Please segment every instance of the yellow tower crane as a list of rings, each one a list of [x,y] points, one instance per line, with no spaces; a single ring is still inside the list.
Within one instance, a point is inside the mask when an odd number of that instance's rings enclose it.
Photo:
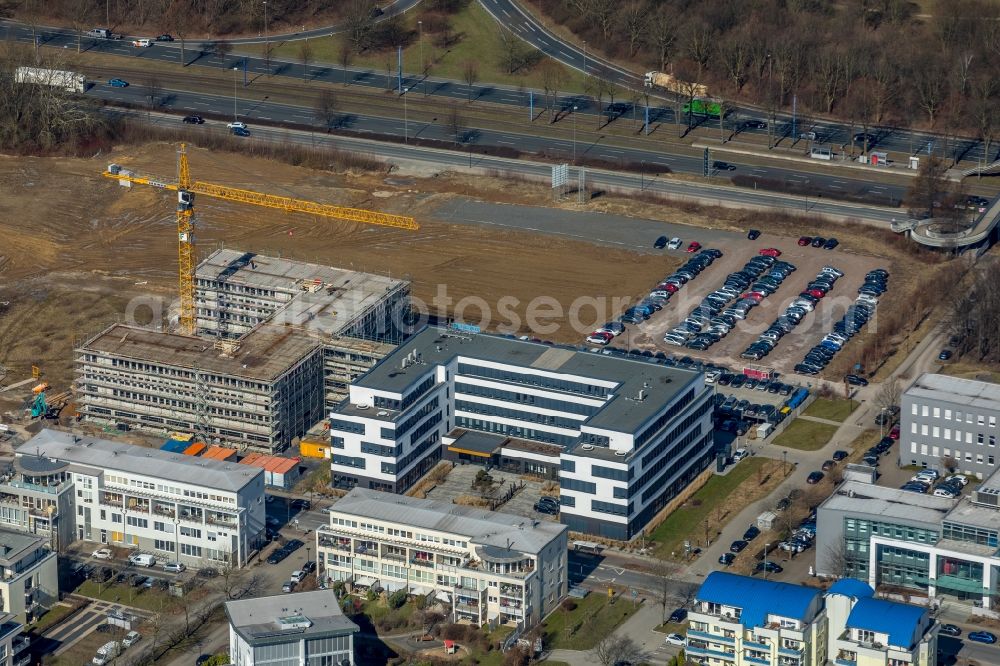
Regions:
[[[190,335],[195,332],[194,282],[196,265],[193,208],[195,194],[283,210],[318,215],[350,221],[413,230],[418,230],[419,226],[412,217],[324,204],[197,181],[191,182],[185,144],[181,144],[178,154],[177,182],[165,182],[148,177],[138,176],[116,164],[111,164],[103,175],[127,184],[142,184],[178,192],[176,214],[178,241],[180,312],[179,321],[181,332]]]

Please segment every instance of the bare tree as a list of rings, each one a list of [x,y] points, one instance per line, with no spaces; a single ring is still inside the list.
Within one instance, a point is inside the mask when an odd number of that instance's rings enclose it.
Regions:
[[[498,27],[497,37],[500,48],[500,64],[506,74],[513,74],[527,65],[530,60],[530,56],[529,52],[524,44],[513,32],[502,25]]]
[[[852,575],[852,563],[847,550],[845,540],[842,538],[826,546],[822,558],[817,556],[817,573],[825,575],[831,575],[840,578]],[[821,569],[820,562],[824,563]]]
[[[264,60],[266,76],[271,76],[271,60],[272,60],[275,47],[272,43],[269,42],[264,44],[262,54]]]
[[[479,78],[478,61],[470,59],[464,63],[462,72],[463,80],[467,86],[467,99],[468,103],[472,103],[472,95],[473,89]]]
[[[909,209],[911,216],[919,218],[927,216],[950,213],[955,210],[950,206],[951,186],[946,174],[947,169],[942,160],[935,156],[930,156],[921,159],[921,163],[917,175],[913,180],[904,201]]]
[[[343,84],[346,88],[348,84],[348,69],[353,59],[354,54],[350,44],[345,42],[341,45],[338,53],[339,59],[339,63],[343,70]]]
[[[668,608],[674,601],[675,595],[673,587],[675,582],[674,577],[677,573],[677,569],[673,566],[662,560],[657,560],[649,573],[655,578],[653,593],[655,599],[661,606],[661,622],[666,622],[668,615]]]
[[[678,21],[676,15],[666,6],[660,6],[649,24],[648,31],[648,40],[657,57],[660,72],[665,70],[667,64],[674,52],[677,40]]]
[[[225,61],[228,55],[232,52],[233,48],[231,43],[227,41],[220,41],[215,43],[214,48],[214,54],[218,59],[221,67],[225,67]]]
[[[332,90],[324,88],[318,96],[314,106],[314,118],[319,121],[327,132],[329,132],[335,121],[338,115],[338,102],[335,95]]]
[[[633,1],[620,10],[618,16],[621,29],[624,33],[628,47],[628,57],[634,57],[644,37],[649,21],[650,12],[648,7],[641,3]]]
[[[640,646],[629,636],[609,634],[601,639],[589,654],[602,666],[610,666],[621,661],[639,663],[643,658],[643,652]]]
[[[348,44],[356,52],[360,52],[368,47],[375,27],[372,11],[372,4],[370,0],[349,0],[346,5],[343,21]]]
[[[461,137],[463,130],[463,119],[456,104],[453,100],[449,106],[449,111],[447,119],[448,127],[452,134],[455,144],[461,143]]]
[[[298,58],[303,70],[303,81],[308,80],[308,68],[313,59],[313,49],[309,40],[303,40],[300,44],[298,50]]]

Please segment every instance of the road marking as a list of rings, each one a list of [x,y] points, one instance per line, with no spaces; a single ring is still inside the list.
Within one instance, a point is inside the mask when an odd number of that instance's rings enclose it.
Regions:
[[[558,51],[564,56],[568,58],[571,58],[574,57],[564,51],[562,50]]]
[[[511,16],[509,12],[505,9],[501,9],[502,13],[509,18],[511,18]]]

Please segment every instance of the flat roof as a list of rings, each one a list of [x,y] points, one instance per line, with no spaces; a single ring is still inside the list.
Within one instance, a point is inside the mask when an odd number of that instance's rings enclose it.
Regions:
[[[507,364],[529,371],[552,373],[561,379],[607,386],[612,397],[581,425],[616,432],[635,432],[665,405],[697,380],[699,373],[665,366],[644,358],[618,357],[579,349],[526,341],[500,335],[458,333],[445,328],[425,327],[354,382],[358,386],[400,394],[438,365],[446,365],[456,358]],[[404,365],[403,361],[415,351],[418,361]],[[581,396],[601,400],[600,395]],[[371,417],[371,409],[363,414]]]
[[[1000,385],[993,383],[932,373],[925,373],[919,377],[916,382],[903,394],[909,397],[963,404],[968,407],[975,407],[983,409],[1000,410]]]
[[[225,602],[226,614],[233,628],[246,640],[253,643],[280,643],[286,640],[298,640],[303,637],[310,638],[325,634],[344,634],[357,632],[360,627],[344,616],[333,589],[252,598]]]
[[[945,517],[946,520],[963,524],[989,528],[1000,532],[1000,508],[974,504],[968,496],[964,496]]]
[[[39,456],[94,468],[98,471],[119,471],[231,492],[237,492],[263,474],[263,470],[239,464],[174,453],[152,448],[138,446],[48,429],[44,429],[14,451],[17,457]]]
[[[567,526],[547,521],[538,521],[531,518],[459,505],[444,501],[422,499],[356,487],[332,506],[330,511],[355,517],[387,521],[408,526],[463,536],[473,545],[490,546],[525,553],[536,554],[567,530]]]
[[[273,323],[302,327],[310,331],[331,335],[337,335],[368,309],[381,301],[386,294],[409,282],[391,277],[230,249],[218,249],[202,261],[196,269],[196,278],[267,289],[293,294],[294,307],[283,306],[272,318]],[[314,291],[302,289],[309,282]]]
[[[857,481],[845,481],[820,505],[821,509],[850,512],[875,516],[898,521],[920,522],[939,525],[943,518],[955,507],[955,500],[928,495]]]
[[[13,565],[25,555],[48,543],[48,538],[34,536],[27,533],[5,529],[0,529],[0,563],[9,566]]]
[[[80,351],[102,353],[132,360],[243,378],[258,381],[273,381],[281,377],[290,368],[319,347],[319,343],[307,336],[296,335],[294,329],[272,325],[261,326],[243,337],[235,353],[224,355],[220,349],[216,349],[212,339],[202,338],[115,324],[84,343]]]

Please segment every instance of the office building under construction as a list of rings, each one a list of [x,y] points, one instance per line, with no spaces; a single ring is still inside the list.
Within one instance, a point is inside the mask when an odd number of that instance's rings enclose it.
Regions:
[[[86,421],[109,428],[132,429],[163,435],[176,431],[194,432],[208,443],[222,443],[271,452],[283,450],[347,396],[347,385],[395,348],[402,336],[400,324],[409,310],[409,282],[386,277],[220,248],[199,265],[196,275],[197,334],[191,336],[113,324],[77,349],[77,385],[80,413]]]

